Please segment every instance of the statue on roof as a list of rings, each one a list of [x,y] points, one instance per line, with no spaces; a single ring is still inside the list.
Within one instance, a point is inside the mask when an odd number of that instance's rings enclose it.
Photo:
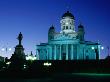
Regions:
[[[21,33],[21,31],[17,39],[19,40],[19,45],[21,45],[21,43],[23,36]]]

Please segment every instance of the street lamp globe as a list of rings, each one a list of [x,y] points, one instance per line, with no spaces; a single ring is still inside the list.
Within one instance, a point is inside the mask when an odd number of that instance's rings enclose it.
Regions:
[[[6,49],[3,48],[0,50],[4,51]]]
[[[9,48],[9,52],[10,51],[13,49]]]
[[[92,50],[96,49],[93,47],[92,47],[91,46]]]
[[[102,51],[104,48],[105,47],[101,47]]]

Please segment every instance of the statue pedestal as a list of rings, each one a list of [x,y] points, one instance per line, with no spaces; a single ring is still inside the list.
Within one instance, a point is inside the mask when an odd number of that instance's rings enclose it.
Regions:
[[[21,32],[20,33],[18,37],[19,43],[15,48],[14,54],[12,54],[10,61],[11,59],[11,68],[14,69],[22,69],[24,65],[25,61],[25,56],[24,49],[21,43],[22,37],[23,39]]]

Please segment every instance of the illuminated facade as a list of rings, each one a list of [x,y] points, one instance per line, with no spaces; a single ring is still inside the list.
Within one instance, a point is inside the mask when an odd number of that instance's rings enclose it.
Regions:
[[[62,17],[60,22],[61,24],[61,29],[60,33],[57,33],[55,30],[54,26],[52,26],[49,28],[48,35],[48,42],[46,43],[40,43],[40,45],[37,45],[36,52],[38,53],[35,53],[39,56],[39,60],[78,60],[95,59],[99,59],[100,50],[100,46],[98,42],[96,42],[86,41],[84,38],[85,33],[83,25],[80,24],[78,27],[78,31],[76,33],[75,28],[75,19],[73,15],[68,11],[65,13],[64,13]]]

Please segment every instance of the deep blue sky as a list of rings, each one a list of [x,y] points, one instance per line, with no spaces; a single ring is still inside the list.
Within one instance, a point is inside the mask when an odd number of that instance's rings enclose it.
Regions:
[[[13,49],[12,51],[7,53],[8,57],[10,57],[14,50],[14,48],[18,42],[16,38],[21,31],[24,37],[23,39],[23,43],[25,50],[26,54],[31,52],[32,50],[35,55],[35,53],[36,45],[40,43],[41,42],[47,42],[48,38],[47,36],[49,27],[53,24],[56,28],[56,32],[60,32],[60,20],[62,15],[68,10],[75,16],[76,31],[79,23],[81,21],[85,28],[86,35],[85,36],[86,40],[96,41],[100,40],[98,41],[106,48],[102,51],[101,56],[101,58],[105,58],[103,57],[107,56],[107,51],[106,47],[109,46],[110,46],[110,37],[109,39],[110,31],[110,8],[109,3],[110,5],[110,0],[0,0],[0,49],[4,47],[10,47]],[[0,55],[4,56],[3,55],[5,52],[0,51]],[[8,42],[8,46],[7,44]]]

